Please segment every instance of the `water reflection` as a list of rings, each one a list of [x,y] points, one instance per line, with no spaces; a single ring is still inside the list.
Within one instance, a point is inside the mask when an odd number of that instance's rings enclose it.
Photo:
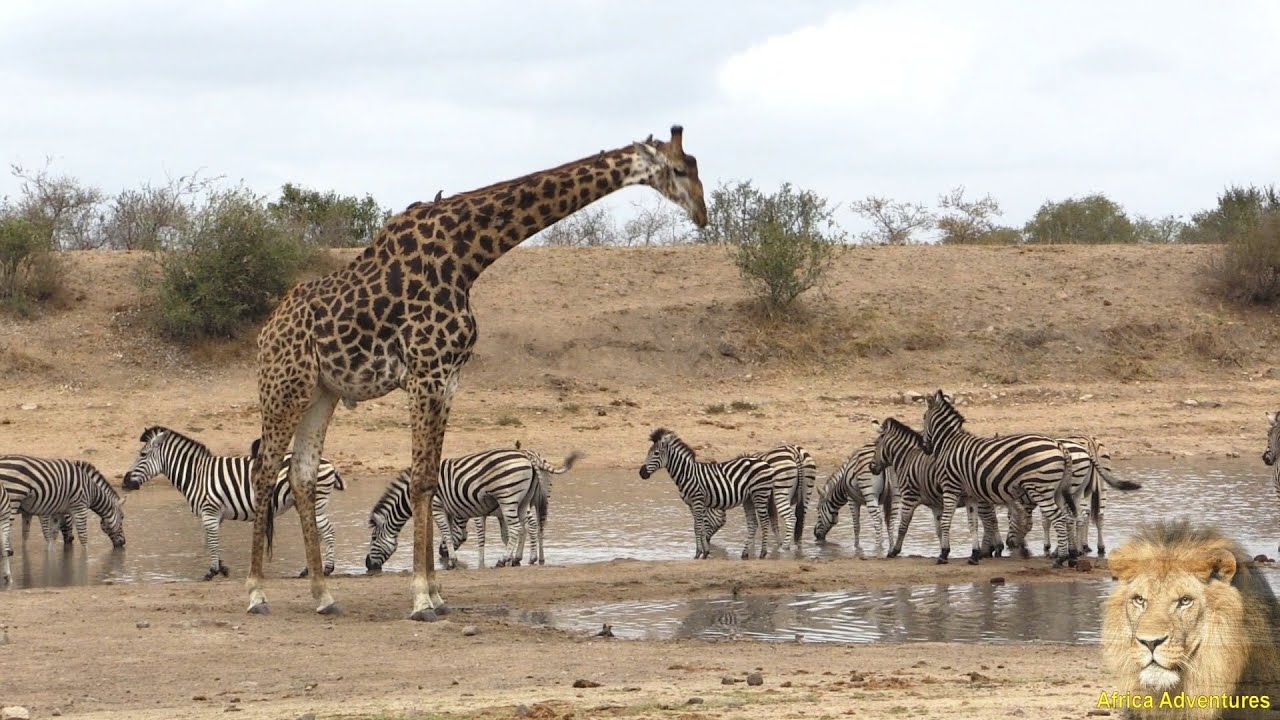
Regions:
[[[548,564],[562,564],[607,561],[619,558],[646,560],[685,559],[694,554],[689,514],[665,473],[640,482],[632,469],[576,470],[557,481],[546,533]],[[166,483],[154,483],[130,494],[127,528],[130,543],[122,554],[109,553],[109,541],[93,526],[88,551],[77,545],[74,555],[65,556],[60,549],[48,556],[37,531],[28,549],[15,531],[14,588],[93,583],[186,580],[198,580],[208,567],[202,529],[179,493]],[[1109,493],[1105,530],[1109,546],[1117,547],[1141,518],[1178,517],[1194,507],[1198,519],[1223,525],[1253,554],[1274,554],[1280,531],[1274,524],[1275,498],[1267,468],[1253,459],[1189,463],[1170,461],[1117,464],[1117,472],[1145,486],[1135,493]],[[361,575],[368,541],[367,515],[387,479],[349,474],[347,491],[334,494],[329,512],[336,529],[336,572]],[[292,576],[304,563],[296,513],[291,511],[279,518],[274,557],[267,572]],[[235,581],[242,579],[249,558],[250,523],[228,521],[222,527],[222,553]],[[809,557],[854,558],[851,528],[846,510],[822,547],[815,545],[807,528],[801,555]],[[713,557],[736,557],[744,532],[741,514],[735,512],[713,542]],[[916,519],[905,540],[904,554],[932,557],[937,551],[931,523]],[[391,572],[410,569],[409,531],[402,539],[401,548],[383,567]],[[966,548],[968,537],[962,515],[954,527],[953,548]],[[463,564],[475,568],[474,544],[461,548]],[[761,611],[736,608],[748,618]],[[1038,522],[1031,547],[1039,547]],[[876,554],[874,547],[863,544],[869,556]]]

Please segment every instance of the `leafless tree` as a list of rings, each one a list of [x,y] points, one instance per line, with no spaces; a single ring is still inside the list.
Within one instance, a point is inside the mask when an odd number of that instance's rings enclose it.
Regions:
[[[20,196],[16,203],[20,215],[49,234],[53,246],[59,249],[89,249],[101,246],[99,207],[105,197],[100,190],[82,184],[75,178],[64,175],[56,175],[51,171],[52,160],[47,158],[44,167],[37,170],[30,170],[18,164],[11,165],[11,174],[21,181]]]
[[[913,236],[918,232],[929,229],[934,224],[934,218],[924,206],[916,203],[899,202],[876,196],[868,196],[866,199],[852,203],[851,207],[855,213],[871,221],[876,226],[873,230],[862,235],[864,241],[876,244],[903,245],[913,243]]]

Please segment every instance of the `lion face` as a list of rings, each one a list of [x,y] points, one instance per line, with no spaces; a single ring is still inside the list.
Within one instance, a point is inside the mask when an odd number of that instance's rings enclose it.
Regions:
[[[1109,563],[1113,575],[1121,581],[1108,600],[1104,617],[1104,644],[1112,664],[1139,687],[1152,692],[1170,691],[1185,685],[1186,675],[1212,656],[1211,664],[1219,664],[1224,656],[1246,656],[1249,639],[1239,637],[1245,608],[1240,592],[1230,584],[1236,569],[1235,556],[1224,546],[1203,545],[1197,548],[1161,549],[1127,546],[1116,551]]]

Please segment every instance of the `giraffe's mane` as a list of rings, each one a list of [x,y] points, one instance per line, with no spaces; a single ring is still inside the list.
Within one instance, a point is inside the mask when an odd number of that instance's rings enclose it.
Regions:
[[[470,200],[478,196],[492,195],[510,187],[515,187],[528,181],[538,176],[549,174],[580,165],[596,162],[622,155],[630,150],[633,144],[628,145],[582,157],[553,167],[527,173],[518,177],[500,181],[483,187],[461,192],[442,199],[432,204],[435,209],[446,209],[452,204]]]

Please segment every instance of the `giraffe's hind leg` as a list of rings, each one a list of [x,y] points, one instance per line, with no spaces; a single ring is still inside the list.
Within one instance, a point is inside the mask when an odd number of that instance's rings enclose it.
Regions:
[[[281,395],[289,396],[288,389],[277,389],[274,398],[263,390],[260,382],[260,405],[263,418],[261,444],[251,473],[254,496],[254,512],[250,567],[245,583],[249,596],[248,612],[252,614],[267,614],[271,610],[263,587],[264,565],[268,550],[268,526],[274,524],[272,491],[280,472],[285,456],[302,413],[286,401],[278,399]],[[306,388],[293,383],[294,391],[301,392]]]
[[[337,605],[327,588],[321,546],[320,532],[316,514],[316,479],[327,428],[338,400],[337,396],[326,391],[320,391],[304,415],[295,433],[294,447],[288,477],[301,525],[312,597],[317,603],[316,613],[336,615],[339,611]]]

